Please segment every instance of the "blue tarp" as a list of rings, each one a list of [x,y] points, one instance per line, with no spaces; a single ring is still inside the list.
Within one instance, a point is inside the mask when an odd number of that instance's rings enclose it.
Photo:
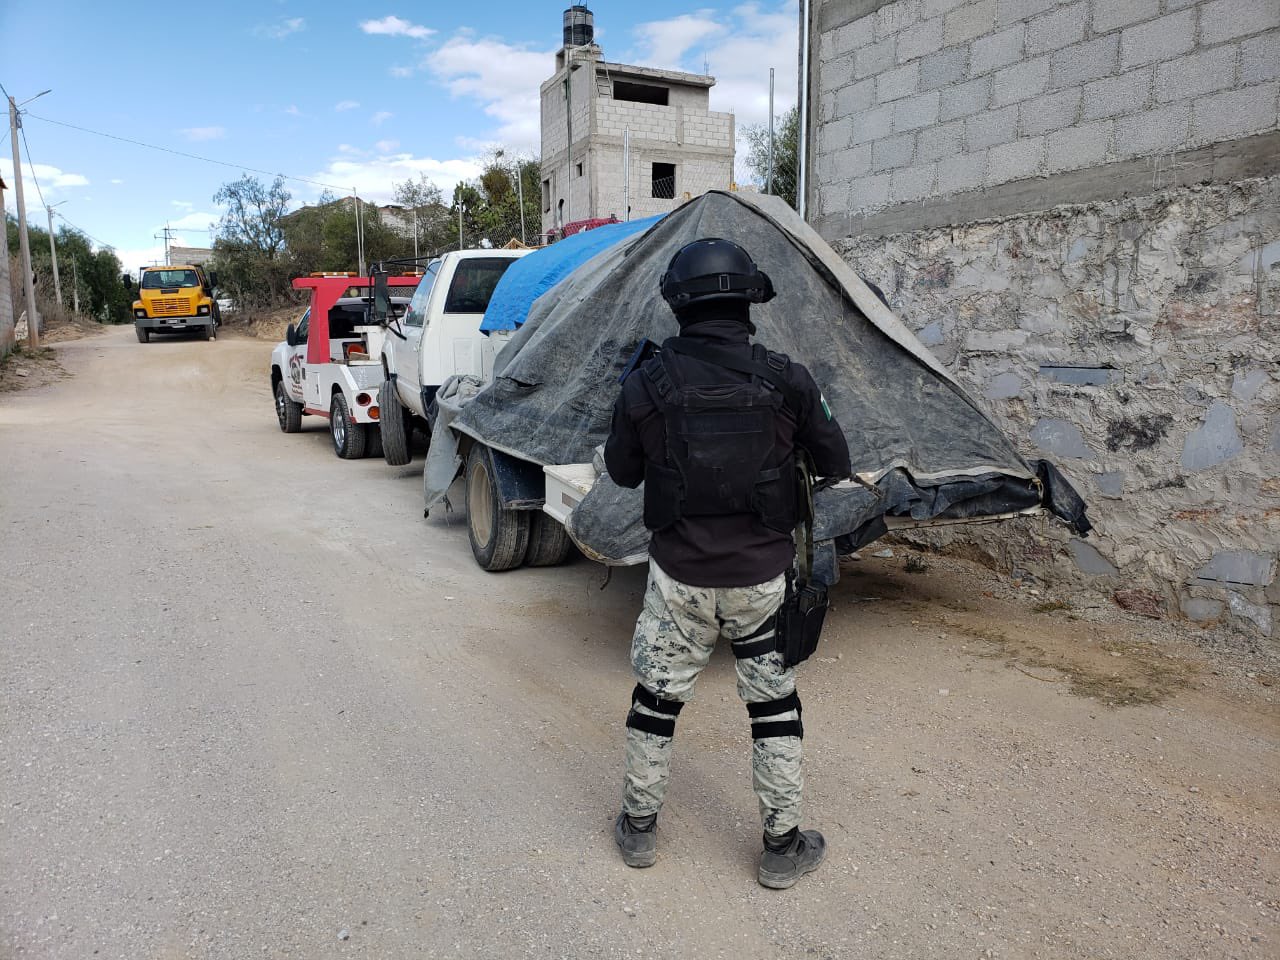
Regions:
[[[535,300],[562,280],[584,263],[610,247],[653,226],[664,216],[659,216],[603,226],[575,234],[519,259],[508,268],[495,287],[480,327],[480,331],[515,330],[524,323]]]

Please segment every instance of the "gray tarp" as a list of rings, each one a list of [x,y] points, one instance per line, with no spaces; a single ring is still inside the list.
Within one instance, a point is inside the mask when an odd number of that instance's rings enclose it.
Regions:
[[[851,549],[883,532],[882,516],[981,518],[1044,504],[1084,532],[1088,528],[1079,499],[1051,465],[1029,463],[939,362],[796,213],[777,197],[714,191],[683,205],[644,233],[603,251],[535,301],[526,321],[496,359],[494,381],[482,390],[440,400],[441,420],[434,436],[424,477],[428,508],[443,498],[458,471],[457,440],[447,425],[495,448],[539,464],[588,462],[608,434],[620,374],[644,337],[659,342],[678,333],[676,320],[659,294],[658,282],[675,250],[701,237],[723,237],[743,245],[774,281],[778,297],[752,309],[758,341],[808,366],[845,432],[855,471],[875,484],[877,491],[848,485],[818,494],[816,534]],[[568,533],[591,556],[613,563],[644,553],[648,536],[641,523],[641,491],[623,490],[603,476],[569,518]]]

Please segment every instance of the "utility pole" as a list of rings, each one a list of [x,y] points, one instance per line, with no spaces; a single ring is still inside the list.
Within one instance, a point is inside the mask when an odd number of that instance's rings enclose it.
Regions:
[[[623,192],[624,222],[629,221],[630,215],[629,179],[630,171],[630,131],[628,126],[624,129],[623,146]]]
[[[458,221],[459,243],[459,250],[463,250],[463,217],[464,205],[459,198],[458,209]]]
[[[573,130],[572,114],[573,110],[572,91],[572,80],[574,47],[570,46],[565,48],[567,54],[565,84],[567,107],[566,112],[567,121],[566,174],[566,181],[567,213],[565,221],[561,225],[562,232],[565,225],[573,220],[573,164],[572,160]]]
[[[523,180],[520,160],[516,159],[516,177],[521,229],[521,240],[522,244],[527,244],[524,202],[523,193]]]
[[[775,147],[774,122],[774,67],[769,69],[769,109],[768,150],[768,158],[766,184],[766,194],[771,194],[773,190]]]
[[[356,225],[358,256],[358,271],[360,276],[366,276],[365,267],[364,235],[363,231],[362,208],[362,204],[356,188],[353,188],[353,192],[356,211]]]
[[[164,266],[170,266],[170,251],[171,229],[166,222],[161,234],[153,235],[153,239],[163,239],[164,243]]]
[[[73,254],[71,261],[73,272],[73,312],[78,315],[80,311],[78,291],[78,280],[77,261]]]
[[[25,209],[18,137],[19,139],[20,117],[17,105],[13,97],[9,97],[9,112],[10,134],[13,157],[13,165],[19,224],[20,253],[23,273],[28,325],[28,348],[34,350],[39,348],[39,322],[35,305],[35,296]]]
[[[53,208],[67,201],[62,201],[58,204],[46,205],[52,266],[55,289],[55,297],[60,308],[63,302],[61,292],[59,270],[52,218]]]

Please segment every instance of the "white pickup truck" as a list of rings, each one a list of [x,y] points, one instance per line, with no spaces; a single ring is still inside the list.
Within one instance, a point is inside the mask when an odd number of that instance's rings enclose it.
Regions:
[[[510,265],[530,250],[477,249],[448,252],[429,263],[402,319],[389,321],[381,350],[383,381],[377,395],[382,452],[387,464],[402,465],[411,462],[410,440],[414,426],[430,433],[436,391],[449,377],[469,375],[488,380],[492,373],[494,356],[506,343],[511,333],[482,334],[479,328],[495,286]]]

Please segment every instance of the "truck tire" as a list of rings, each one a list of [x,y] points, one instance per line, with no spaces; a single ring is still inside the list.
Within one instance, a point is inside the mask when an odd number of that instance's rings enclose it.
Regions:
[[[212,338],[213,330],[212,324],[201,326],[201,339],[208,341]]]
[[[476,562],[486,571],[497,572],[513,569],[521,564],[527,550],[530,525],[530,512],[507,510],[502,507],[492,475],[492,462],[487,448],[478,443],[473,445],[468,455],[465,471],[469,539]]]
[[[359,459],[364,456],[367,439],[367,425],[356,422],[350,413],[344,395],[339,391],[333,395],[330,413],[330,433],[335,452],[342,459]]]
[[[411,462],[410,439],[412,435],[412,427],[408,410],[400,402],[394,383],[385,379],[379,389],[378,400],[380,417],[379,430],[381,436],[382,454],[387,465],[405,465]]]
[[[530,528],[529,539],[524,558],[525,565],[532,567],[554,566],[563,563],[569,556],[573,548],[572,542],[562,525],[543,511],[533,511],[530,520]]]
[[[282,432],[289,433],[297,433],[301,431],[301,427],[303,412],[302,405],[292,400],[288,395],[283,381],[277,381],[275,388],[275,403],[278,421]]]
[[[150,336],[150,330],[135,325],[135,329],[138,342],[145,344],[149,342]]]

